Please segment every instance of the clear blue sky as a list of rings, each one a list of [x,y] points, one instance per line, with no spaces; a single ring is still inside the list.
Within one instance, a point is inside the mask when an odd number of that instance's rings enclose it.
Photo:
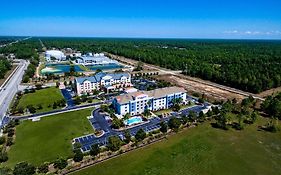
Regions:
[[[142,37],[165,38],[244,38],[281,39],[281,0],[238,0],[234,1],[222,0],[154,0],[59,0],[3,0],[0,4],[0,35],[58,36],[78,36],[101,37]]]

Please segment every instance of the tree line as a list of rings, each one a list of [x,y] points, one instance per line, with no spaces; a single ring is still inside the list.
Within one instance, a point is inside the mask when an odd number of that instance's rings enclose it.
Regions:
[[[132,39],[111,39],[101,38],[97,39],[89,38],[44,38],[43,41],[48,48],[65,48],[69,47],[81,51],[82,53],[91,52],[108,52],[148,63],[175,70],[182,70],[184,74],[208,80],[254,93],[258,93],[265,90],[281,86],[281,41],[237,40],[188,40]]]

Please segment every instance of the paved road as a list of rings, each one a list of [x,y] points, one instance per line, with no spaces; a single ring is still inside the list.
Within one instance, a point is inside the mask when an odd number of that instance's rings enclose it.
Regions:
[[[29,64],[30,63],[24,60],[19,60],[20,63],[19,64],[15,72],[14,73],[4,86],[3,86],[1,91],[0,92],[0,127],[2,124],[2,119],[5,118],[7,110],[9,109],[9,106],[13,99],[19,88],[20,83],[21,83],[24,72]],[[6,121],[6,120],[7,119],[3,120]]]
[[[21,41],[22,41],[32,38],[30,37],[26,37],[28,38],[20,39],[17,40],[6,44],[0,45],[0,49],[2,47],[4,47],[17,43]]]
[[[75,106],[74,102],[70,93],[67,89],[61,89],[61,92],[66,101],[67,105],[67,108],[70,108]]]
[[[88,135],[79,137],[74,139],[73,142],[77,142],[81,143],[82,147],[81,148],[83,152],[87,152],[91,149],[91,145],[95,144],[99,144],[99,146],[104,146],[107,144],[109,136],[119,136],[121,139],[124,138],[123,131],[119,131],[112,129],[109,122],[105,119],[106,115],[101,113],[100,110],[101,109],[97,109],[92,112],[92,117],[94,118],[89,119],[94,129],[104,131],[104,133],[101,137],[97,137],[93,134]],[[164,118],[155,117],[149,120],[143,124],[132,127],[128,129],[132,136],[136,136],[135,135],[139,129],[143,129],[147,133],[151,132],[160,128],[160,123],[163,122],[168,122],[169,119],[174,116],[181,116],[181,114],[187,114],[191,111],[195,111],[198,115],[200,111],[205,110],[208,104],[207,103],[203,105],[198,105],[188,108],[185,109],[168,117]]]

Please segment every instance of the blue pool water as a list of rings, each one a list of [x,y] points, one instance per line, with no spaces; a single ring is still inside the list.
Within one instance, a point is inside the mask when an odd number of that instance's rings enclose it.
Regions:
[[[133,117],[124,121],[124,124],[129,126],[135,124],[141,123],[143,121],[141,117]]]
[[[85,66],[87,67],[91,70],[96,71],[94,70],[100,69],[101,70],[105,70],[116,69],[123,68],[123,66],[118,64],[112,63],[109,64],[101,65]]]
[[[53,69],[51,70],[44,70],[44,69],[40,72],[43,74],[52,73],[57,74],[61,74],[67,72],[69,72],[71,66],[66,64],[47,64],[46,67]],[[98,69],[103,70],[107,70],[123,68],[123,66],[118,64],[113,63],[111,64],[100,65],[86,66],[86,67],[93,71],[96,71]],[[76,72],[83,72],[83,71],[78,65],[74,65],[74,68]]]

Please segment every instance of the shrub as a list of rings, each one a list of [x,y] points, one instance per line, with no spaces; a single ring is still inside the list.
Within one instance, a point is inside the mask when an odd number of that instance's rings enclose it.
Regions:
[[[3,136],[1,137],[0,138],[0,145],[4,144],[6,142],[6,138]]]
[[[6,153],[5,151],[3,152],[4,151],[0,152],[0,162],[3,163],[1,162],[6,162],[8,159],[7,151]]]
[[[13,138],[12,137],[8,137],[6,145],[9,146],[13,145]]]
[[[66,159],[61,158],[57,159],[54,163],[54,167],[60,169],[64,169],[67,165],[68,164]]]
[[[49,163],[45,163],[41,165],[37,168],[39,173],[43,173],[46,174],[49,170]]]

